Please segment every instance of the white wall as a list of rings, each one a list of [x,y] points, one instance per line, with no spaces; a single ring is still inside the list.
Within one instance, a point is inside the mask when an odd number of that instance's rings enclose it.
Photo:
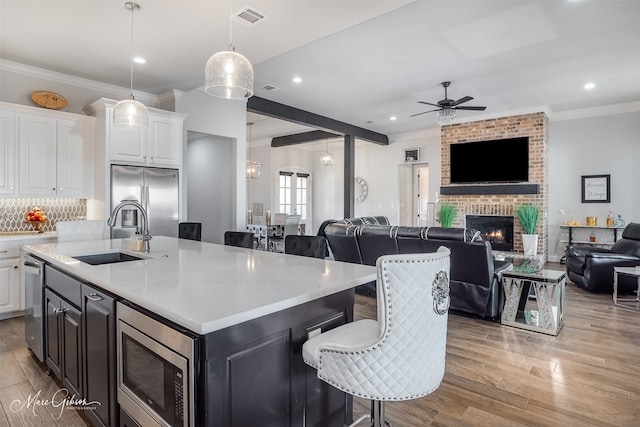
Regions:
[[[215,220],[233,230],[244,230],[246,223],[246,182],[244,165],[246,161],[246,100],[229,100],[212,97],[199,88],[186,93],[176,100],[176,111],[189,116],[184,123],[185,130],[226,138],[233,140],[232,149],[230,153],[224,149],[218,152],[215,148],[215,143],[211,149],[210,156],[224,159],[232,168],[229,174],[217,177],[217,182],[223,183],[226,187],[211,187],[207,193],[201,196],[204,208],[204,198],[220,198],[225,201],[228,190],[232,196],[231,201]],[[198,200],[187,200],[187,206],[195,207],[201,201],[199,196]],[[192,218],[190,213],[187,209],[187,217]]]
[[[432,129],[419,132],[390,136],[390,143],[387,147],[370,143],[360,144],[356,147],[355,160],[355,175],[364,179],[368,184],[368,196],[363,203],[355,205],[355,216],[383,215],[388,217],[392,224],[400,224],[401,185],[405,186],[407,181],[399,179],[398,165],[405,165],[404,154],[405,149],[420,148],[420,163],[429,164],[429,200],[435,200],[440,186],[441,164],[440,129]]]
[[[604,225],[607,214],[611,210],[616,218],[619,213],[626,222],[640,222],[640,132],[640,112],[556,121],[550,122],[549,131],[549,260],[558,261],[563,254],[567,236],[560,233],[559,225],[573,218],[585,225],[587,216],[598,216],[598,225]],[[582,175],[611,175],[611,203],[581,203],[581,179]],[[598,241],[612,241],[611,231],[600,230],[596,237]]]
[[[229,138],[193,132],[189,132],[187,141],[187,152],[183,160],[183,175],[186,181],[187,221],[202,223],[202,241],[224,244],[224,232],[233,229],[232,218],[229,207],[233,204],[234,197],[232,186],[229,185],[236,167],[229,161],[233,154],[235,141]]]

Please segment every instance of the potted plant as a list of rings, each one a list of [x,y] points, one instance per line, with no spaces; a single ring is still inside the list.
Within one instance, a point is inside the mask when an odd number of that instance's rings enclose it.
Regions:
[[[533,256],[537,254],[538,238],[536,231],[539,218],[539,209],[537,206],[530,204],[524,204],[515,208],[515,212],[518,219],[523,230],[522,238],[524,251],[524,255],[529,256]]]
[[[438,217],[440,222],[443,227],[451,227],[452,224],[456,216],[457,212],[456,207],[449,203],[443,203],[440,205],[440,209],[438,213]]]

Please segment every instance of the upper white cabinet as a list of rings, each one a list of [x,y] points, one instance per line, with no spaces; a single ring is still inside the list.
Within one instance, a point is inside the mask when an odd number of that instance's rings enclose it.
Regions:
[[[16,131],[17,115],[13,112],[0,109],[0,194],[6,196],[14,195],[16,192],[16,172],[15,167],[16,161],[17,133]]]
[[[113,125],[113,105],[107,100],[101,99],[92,104],[93,111],[98,119],[100,115],[105,115],[105,138],[108,142],[109,161],[113,163],[138,164],[152,166],[177,168],[181,166],[182,154],[183,121],[185,116],[167,111],[149,108],[149,128],[145,130],[140,130],[117,127]]]
[[[91,198],[93,183],[93,162],[92,153],[93,119],[85,116],[67,114],[59,117],[48,112],[41,114],[37,109],[35,114],[19,114],[19,195],[78,197]]]

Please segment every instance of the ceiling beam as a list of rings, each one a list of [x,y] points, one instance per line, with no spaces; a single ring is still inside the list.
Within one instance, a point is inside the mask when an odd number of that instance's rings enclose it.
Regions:
[[[389,145],[389,141],[387,135],[382,134],[323,116],[279,103],[255,96],[251,96],[247,102],[247,111],[312,127],[341,135],[350,135],[356,138],[382,145]]]
[[[282,147],[299,144],[332,138],[338,138],[342,137],[341,135],[321,130],[316,130],[307,132],[294,134],[272,138],[271,147],[273,148],[278,147]]]

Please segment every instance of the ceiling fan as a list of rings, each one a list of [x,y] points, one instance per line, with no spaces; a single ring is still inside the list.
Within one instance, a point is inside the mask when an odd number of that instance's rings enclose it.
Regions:
[[[434,106],[439,108],[411,115],[410,117],[418,116],[419,115],[437,111],[438,113],[438,122],[441,124],[450,124],[452,119],[455,119],[456,114],[454,110],[485,111],[486,106],[461,106],[460,104],[473,100],[474,98],[469,96],[465,96],[457,100],[449,99],[447,96],[447,89],[450,85],[449,80],[441,83],[445,91],[445,95],[444,99],[440,100],[436,104],[419,100],[418,103]]]

